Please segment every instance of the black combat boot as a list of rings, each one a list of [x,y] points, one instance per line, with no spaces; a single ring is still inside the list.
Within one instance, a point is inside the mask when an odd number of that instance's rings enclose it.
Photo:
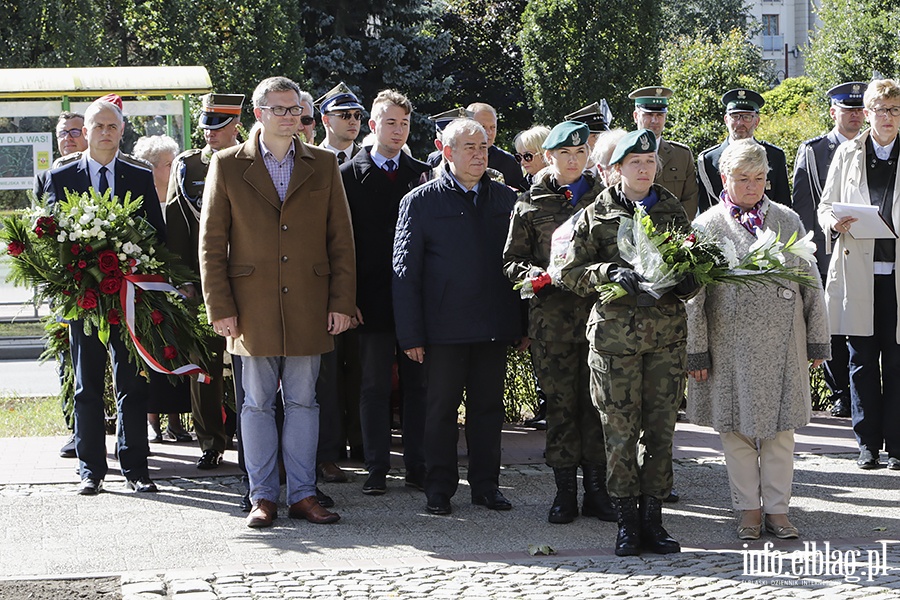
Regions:
[[[613,496],[612,500],[617,516],[618,530],[615,548],[615,555],[620,556],[635,556],[640,554],[640,543],[641,525],[638,510],[638,497],[629,497],[619,498]]]
[[[641,495],[641,542],[644,549],[659,554],[680,553],[680,544],[669,535],[662,525],[662,505],[661,500],[647,495]]]
[[[584,495],[584,500],[582,508],[582,515],[588,517],[595,517],[603,521],[616,522],[617,518],[616,512],[606,486],[606,465],[582,464]]]
[[[578,516],[577,487],[577,467],[553,468],[557,488],[557,492],[548,515],[548,522],[556,524],[563,524],[570,523]]]

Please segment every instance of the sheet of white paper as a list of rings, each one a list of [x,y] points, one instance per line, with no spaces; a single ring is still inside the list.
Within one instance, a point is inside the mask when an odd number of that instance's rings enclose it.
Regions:
[[[879,213],[877,206],[873,205],[842,203],[836,203],[831,205],[836,218],[853,217],[859,220],[850,225],[849,234],[856,239],[896,239],[897,235],[892,230]]]

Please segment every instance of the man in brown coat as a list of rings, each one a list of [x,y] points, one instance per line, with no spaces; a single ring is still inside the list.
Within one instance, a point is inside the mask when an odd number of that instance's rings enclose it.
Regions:
[[[319,506],[315,493],[315,463],[319,416],[314,390],[321,354],[333,349],[333,336],[346,330],[355,311],[355,263],[353,237],[348,206],[334,154],[300,142],[296,135],[303,112],[298,85],[285,77],[273,77],[260,82],[253,94],[254,113],[262,128],[246,142],[212,156],[202,207],[200,231],[200,269],[208,317],[216,332],[226,337],[229,352],[241,356],[243,373],[242,439],[253,507],[247,521],[248,527],[269,527],[277,514],[276,503],[280,494],[274,404],[279,383],[284,397],[285,417],[282,450],[287,477],[289,516],[317,523],[334,523],[340,517]]]

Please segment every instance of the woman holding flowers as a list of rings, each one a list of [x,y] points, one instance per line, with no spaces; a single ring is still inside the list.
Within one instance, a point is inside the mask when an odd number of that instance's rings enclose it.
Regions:
[[[690,294],[696,286],[689,280],[656,298],[641,287],[642,277],[621,257],[617,241],[620,222],[632,218],[638,205],[658,228],[686,231],[690,225],[679,200],[653,181],[657,172],[656,137],[651,130],[643,129],[626,134],[617,144],[609,162],[619,182],[604,190],[579,218],[562,270],[562,284],[582,296],[592,296],[598,286],[615,281],[628,293],[605,303],[595,302],[587,326],[592,401],[602,415],[608,469],[607,486],[615,507],[618,525],[615,553],[620,556],[637,555],[643,549],[662,554],[680,552],[680,545],[662,528],[661,503],[672,487],[672,445],[676,418],[684,384],[686,328],[685,309],[677,294]]]
[[[589,368],[587,364],[588,346],[584,333],[592,301],[551,284],[547,271],[551,253],[551,238],[555,230],[579,211],[589,206],[603,189],[603,185],[584,170],[590,151],[587,145],[589,127],[581,122],[568,121],[556,125],[542,143],[544,155],[533,160],[546,161],[549,167],[537,174],[531,189],[521,195],[514,209],[504,253],[505,273],[514,282],[526,282],[532,293],[529,304],[529,331],[532,359],[539,386],[547,396],[546,463],[553,468],[557,489],[548,517],[550,523],[570,523],[578,516],[577,471],[581,465],[585,492],[582,514],[612,521],[615,517],[606,487],[606,458],[601,420],[591,401]]]
[[[824,300],[814,261],[807,265],[801,257],[787,253],[777,258],[787,266],[807,268],[812,285],[803,285],[785,280],[751,285],[709,285],[688,302],[688,370],[692,380],[688,387],[688,416],[693,423],[712,426],[719,432],[724,449],[733,507],[740,515],[738,538],[751,540],[758,539],[762,528],[782,539],[798,538],[798,531],[787,518],[793,475],[794,428],[807,424],[810,418],[809,361],[816,367],[830,356],[830,339],[826,322]],[[755,246],[772,243],[778,231],[781,237],[805,233],[797,214],[764,196],[768,166],[765,149],[751,139],[731,143],[721,156],[719,166],[724,188],[719,203],[699,216],[694,223],[695,228],[716,239],[726,256],[744,255]]]

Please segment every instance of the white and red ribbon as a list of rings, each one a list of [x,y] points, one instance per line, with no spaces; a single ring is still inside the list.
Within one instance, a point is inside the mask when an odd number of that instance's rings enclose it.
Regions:
[[[205,372],[196,364],[187,364],[172,370],[168,370],[157,361],[142,345],[135,334],[135,286],[147,291],[173,292],[178,293],[176,289],[168,283],[159,275],[140,275],[132,274],[124,276],[124,281],[120,291],[120,300],[126,324],[132,340],[141,358],[154,370],[160,373],[175,375],[188,375],[197,374],[199,383],[211,383],[211,376]]]

